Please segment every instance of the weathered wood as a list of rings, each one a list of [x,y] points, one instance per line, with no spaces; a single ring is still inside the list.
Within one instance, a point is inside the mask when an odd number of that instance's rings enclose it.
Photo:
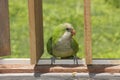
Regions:
[[[55,65],[53,65],[49,64],[50,60],[49,59],[47,64],[46,61],[46,59],[41,59],[39,60],[39,64],[37,65],[30,65],[29,62],[30,64],[30,59],[0,59],[0,73],[32,73],[36,72],[37,74],[37,72],[42,73],[47,73],[51,72],[60,73],[65,73],[76,72],[83,73],[81,72],[88,73],[120,73],[120,62],[119,58],[118,60],[114,59],[116,60],[112,59],[114,60],[109,59],[103,60],[96,59],[98,60],[93,60],[93,64],[89,66],[84,65],[84,61],[82,60],[79,62],[83,62],[78,65],[72,64],[71,63],[69,64],[65,64],[63,63],[68,62],[73,59],[69,59],[66,61],[67,60],[60,61],[62,60],[57,60]]]
[[[39,59],[43,53],[44,46],[43,43],[44,43],[43,40],[43,23],[42,8],[42,0],[28,0],[29,10],[29,17],[30,31],[30,40],[31,54],[31,62],[32,64],[36,64]]]
[[[84,0],[84,21],[85,19],[84,24],[85,24],[84,27],[84,36],[85,40],[84,38],[85,42],[85,52],[86,64],[92,64],[92,47],[91,43],[92,45],[91,34],[91,25],[90,12],[91,8],[90,10],[90,0]]]
[[[77,65],[79,66],[71,65],[58,65],[60,66],[56,65],[57,66],[53,65],[42,65],[44,66],[38,65],[22,64],[0,64],[0,73],[48,73],[52,72],[57,73],[74,73],[72,72],[81,73],[120,73],[120,66],[118,65],[95,65],[87,66],[83,66]]]
[[[10,34],[9,21],[8,7],[8,0],[0,0],[0,56],[4,56],[10,54]]]

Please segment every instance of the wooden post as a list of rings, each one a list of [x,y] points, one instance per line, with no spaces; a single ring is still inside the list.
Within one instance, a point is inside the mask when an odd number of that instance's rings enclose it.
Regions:
[[[84,0],[84,25],[85,23],[84,27],[84,31],[85,43],[85,56],[86,64],[92,64],[92,47],[91,43],[92,45],[91,34],[91,21],[90,17],[91,17],[90,13],[91,9],[90,6],[91,8],[90,3],[91,5],[90,0]]]
[[[43,53],[44,49],[43,51],[44,47],[43,42],[43,22],[42,7],[42,0],[28,0],[29,13],[29,17],[30,31],[30,39],[31,53],[31,62],[32,64],[36,64],[39,59]]]
[[[9,21],[8,7],[8,0],[0,0],[0,56],[4,56],[10,54],[11,50],[10,52],[10,34]]]

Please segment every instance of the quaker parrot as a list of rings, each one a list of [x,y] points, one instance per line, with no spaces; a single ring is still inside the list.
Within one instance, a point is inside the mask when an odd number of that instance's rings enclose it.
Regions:
[[[63,23],[65,24],[61,24],[55,27],[54,31],[53,29],[53,33],[52,35],[49,39],[47,43],[47,50],[49,54],[53,56],[51,59],[51,64],[55,63],[55,58],[67,59],[71,57],[72,57],[74,61],[74,65],[75,63],[78,64],[78,60],[76,59],[78,59],[76,55],[76,53],[77,53],[79,49],[78,44],[74,37],[75,33],[76,33],[74,29],[70,23]]]

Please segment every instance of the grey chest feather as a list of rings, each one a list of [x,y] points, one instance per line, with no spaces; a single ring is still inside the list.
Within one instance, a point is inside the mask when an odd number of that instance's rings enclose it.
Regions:
[[[73,48],[72,50],[70,41],[62,41],[64,42],[59,42],[54,46],[53,51],[54,56],[59,57],[65,57],[72,56],[74,53]]]
[[[54,50],[63,51],[71,50],[71,46],[70,41],[60,41],[62,42],[58,42],[55,46],[54,48],[56,49]]]

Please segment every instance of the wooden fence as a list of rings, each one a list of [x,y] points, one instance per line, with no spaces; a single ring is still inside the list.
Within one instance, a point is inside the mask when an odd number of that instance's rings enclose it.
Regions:
[[[44,51],[44,46],[43,42],[44,44],[43,35],[43,19],[42,4],[42,0],[28,0],[29,19],[30,33],[30,42],[31,52],[30,50],[31,54],[30,53],[31,57],[31,62],[32,64],[36,64],[37,63],[39,59],[42,55]],[[10,30],[9,23],[8,4],[8,0],[0,0],[0,56],[2,56],[10,54]],[[84,25],[85,23],[84,30],[84,36],[85,40],[84,38],[85,46],[85,52],[86,64],[92,64],[92,55],[91,38],[91,30],[90,9],[90,0],[84,0]]]

